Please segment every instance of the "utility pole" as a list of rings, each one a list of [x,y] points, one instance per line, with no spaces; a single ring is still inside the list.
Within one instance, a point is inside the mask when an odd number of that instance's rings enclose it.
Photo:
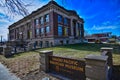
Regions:
[[[1,34],[1,44],[2,42],[2,38],[3,36]]]

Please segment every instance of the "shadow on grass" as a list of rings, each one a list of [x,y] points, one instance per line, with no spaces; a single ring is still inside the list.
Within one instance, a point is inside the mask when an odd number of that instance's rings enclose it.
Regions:
[[[96,52],[94,51],[100,51],[100,48],[103,47],[109,47],[113,48],[113,52],[116,54],[120,54],[120,45],[116,44],[100,44],[86,43],[82,43],[78,44],[74,44],[68,45],[60,46],[60,48],[67,48],[79,50],[92,51]]]
[[[112,47],[113,49],[113,53],[116,54],[120,54],[120,45],[116,44],[101,44],[87,43],[82,43],[78,44],[73,44],[60,46],[52,47],[50,48],[57,48],[55,47],[61,48],[68,49],[66,48],[71,49],[79,50],[80,52],[80,50],[87,51],[91,51],[96,52],[96,51],[100,52],[100,48],[103,47]],[[41,49],[37,49],[33,50],[30,50],[32,51],[18,53],[13,55],[14,56],[8,57],[10,58],[14,58],[18,56],[20,56],[25,53],[33,52],[38,53],[38,51]],[[43,47],[42,49],[44,49]]]
[[[37,53],[37,51],[34,50],[28,51],[16,53],[6,58],[10,59],[8,58],[13,58],[17,57],[22,56],[22,55],[27,53],[28,54],[32,52],[35,53]]]

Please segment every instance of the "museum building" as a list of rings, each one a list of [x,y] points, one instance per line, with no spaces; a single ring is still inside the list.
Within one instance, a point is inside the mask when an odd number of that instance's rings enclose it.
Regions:
[[[9,41],[20,41],[22,40],[31,44],[35,45],[37,47],[49,47],[58,45],[71,44],[81,43],[83,41],[84,37],[84,20],[81,18],[79,16],[76,11],[72,10],[68,10],[63,7],[59,5],[54,1],[50,1],[50,2],[37,10],[33,12],[27,16],[20,20],[16,22],[9,26]]]

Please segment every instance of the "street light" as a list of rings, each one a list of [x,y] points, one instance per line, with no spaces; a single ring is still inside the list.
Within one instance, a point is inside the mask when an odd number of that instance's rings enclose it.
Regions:
[[[2,42],[2,38],[3,36],[1,34],[1,44]]]

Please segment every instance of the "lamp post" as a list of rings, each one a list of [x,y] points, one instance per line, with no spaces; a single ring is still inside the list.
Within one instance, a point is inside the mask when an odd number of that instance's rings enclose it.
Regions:
[[[22,32],[18,33],[20,34],[20,42],[22,45],[23,38],[22,37],[23,33]]]
[[[1,34],[1,44],[2,42],[2,38],[3,36]]]
[[[20,34],[21,38],[21,48],[22,46],[24,48],[24,52],[26,50],[25,47],[23,39],[23,32],[18,33]]]
[[[2,44],[2,38],[3,36],[1,34],[0,38],[1,36],[1,46]]]

